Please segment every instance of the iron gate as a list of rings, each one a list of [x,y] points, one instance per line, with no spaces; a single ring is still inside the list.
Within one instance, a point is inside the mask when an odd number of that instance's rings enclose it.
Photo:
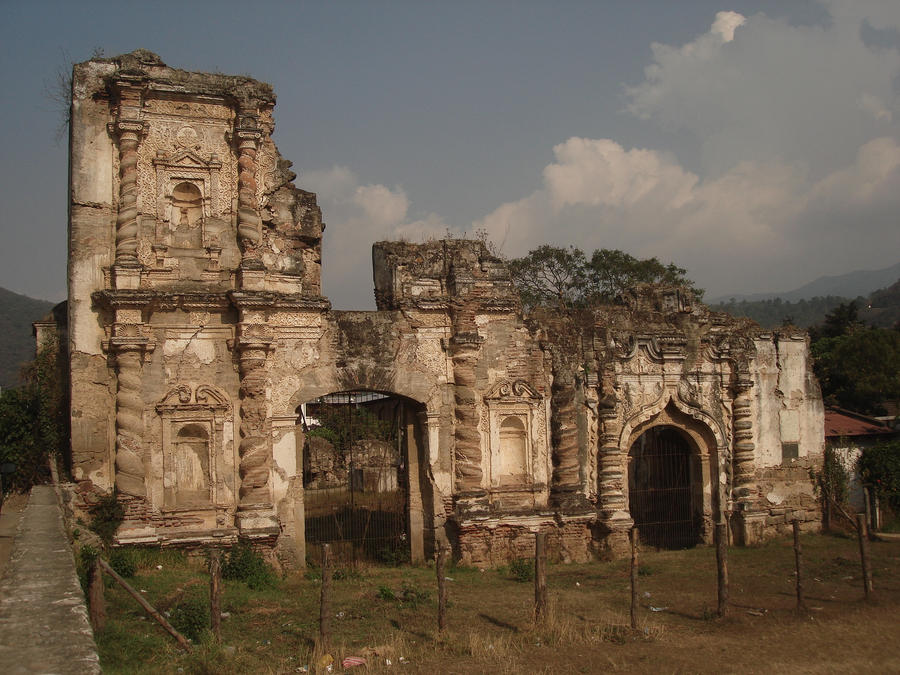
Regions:
[[[635,441],[629,453],[629,503],[631,516],[639,529],[641,542],[658,548],[675,549],[695,546],[699,541],[702,509],[696,481],[692,478],[696,473],[690,445],[676,428],[663,426],[649,429]]]
[[[407,559],[409,550],[407,531],[407,474],[403,439],[400,427],[403,402],[401,398],[368,391],[346,391],[323,396],[303,406],[302,420],[305,433],[305,445],[303,454],[305,525],[308,556],[316,561],[322,556],[320,544],[330,543],[334,559],[345,562],[370,561],[394,563]]]

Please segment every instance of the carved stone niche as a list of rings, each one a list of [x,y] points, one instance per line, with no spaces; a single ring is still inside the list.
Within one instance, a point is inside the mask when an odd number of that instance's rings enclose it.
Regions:
[[[501,382],[493,387],[485,397],[488,413],[490,448],[490,462],[489,466],[490,484],[492,488],[529,488],[534,484],[535,446],[533,430],[540,410],[541,396],[523,380]]]
[[[170,391],[156,407],[162,423],[163,489],[163,510],[212,510],[223,505],[224,497],[220,482],[224,459],[224,432],[226,423],[231,417],[231,406],[225,394],[212,386],[200,385],[194,391],[189,385],[179,385]]]
[[[209,256],[221,251],[226,242],[221,241],[228,221],[224,216],[230,211],[230,205],[222,203],[219,186],[222,163],[215,153],[204,159],[192,148],[182,148],[169,155],[159,151],[153,161],[156,177],[157,225],[154,246],[158,256],[210,258],[212,265],[216,265],[219,259],[213,260]],[[191,127],[185,127],[179,132],[179,138],[196,134]]]

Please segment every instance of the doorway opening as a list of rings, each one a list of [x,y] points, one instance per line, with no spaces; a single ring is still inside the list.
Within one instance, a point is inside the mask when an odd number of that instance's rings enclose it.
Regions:
[[[337,392],[322,396],[301,406],[300,417],[304,435],[303,468],[305,530],[308,558],[318,562],[321,556],[321,544],[329,543],[334,560],[351,564],[363,561],[392,564],[408,561],[410,556],[410,527],[409,508],[411,487],[418,495],[419,475],[413,475],[414,486],[410,486],[409,452],[418,453],[418,415],[423,409],[422,405],[404,397],[381,392],[357,390]]]
[[[688,437],[675,426],[658,426],[647,430],[634,441],[629,452],[628,480],[630,514],[639,530],[641,543],[664,549],[680,549],[692,547],[701,541],[703,514],[699,460]]]

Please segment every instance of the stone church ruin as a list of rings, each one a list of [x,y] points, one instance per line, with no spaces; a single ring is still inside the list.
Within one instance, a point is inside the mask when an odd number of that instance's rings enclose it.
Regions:
[[[634,524],[648,545],[676,548],[712,541],[714,523],[728,521],[734,541],[748,545],[774,533],[796,516],[812,527],[819,517],[809,473],[823,453],[823,409],[804,334],[764,332],[749,322],[710,312],[685,289],[649,286],[632,289],[619,304],[571,313],[523,312],[506,266],[478,241],[380,242],[373,246],[376,311],[333,311],[320,286],[323,219],[314,194],[294,186],[295,176],[272,142],[274,92],[253,79],[173,70],[152,53],[141,50],[117,57],[93,59],[74,67],[71,127],[67,346],[71,375],[71,434],[75,507],[115,490],[127,513],[116,537],[119,544],[227,545],[241,539],[268,548],[287,564],[303,564],[327,540],[344,558],[424,560],[446,542],[463,563],[496,564],[531,553],[535,531],[547,532],[551,556],[567,562],[620,553]]]

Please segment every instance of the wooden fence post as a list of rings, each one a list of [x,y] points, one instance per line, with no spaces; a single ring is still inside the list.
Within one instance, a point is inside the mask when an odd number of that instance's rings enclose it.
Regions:
[[[803,588],[802,552],[800,538],[800,521],[796,518],[792,520],[793,536],[793,541],[795,556],[796,580],[797,610],[799,612],[805,611],[805,606]]]
[[[446,573],[446,565],[448,554],[448,550],[446,546],[441,546],[437,554],[436,567],[436,571],[438,587],[438,629],[440,633],[446,629],[446,614],[447,596]]]
[[[547,598],[546,575],[546,534],[541,532],[537,532],[535,542],[535,621],[542,621],[547,618]]]
[[[638,587],[639,562],[638,557],[639,532],[637,527],[633,527],[630,532],[631,554],[631,605],[630,616],[632,629],[637,629],[637,612],[639,592]]]
[[[322,545],[322,583],[320,601],[320,624],[319,637],[320,645],[324,648],[328,645],[330,638],[330,599],[332,575],[332,570],[330,554],[330,547],[327,543]]]
[[[91,568],[88,572],[89,578],[88,594],[90,622],[95,633],[104,627],[106,618],[104,588],[101,567],[99,563],[99,558],[96,558]]]
[[[210,570],[210,626],[216,641],[220,641],[221,637],[221,602],[222,590],[221,573],[220,552],[218,548],[213,548],[210,553],[209,572]]]
[[[720,523],[715,526],[717,573],[717,595],[718,601],[717,614],[720,619],[725,616],[728,600],[727,546],[727,537],[726,524]]]
[[[865,514],[857,514],[857,526],[859,542],[865,597],[868,599],[873,589],[872,575],[869,556],[868,533]]]

